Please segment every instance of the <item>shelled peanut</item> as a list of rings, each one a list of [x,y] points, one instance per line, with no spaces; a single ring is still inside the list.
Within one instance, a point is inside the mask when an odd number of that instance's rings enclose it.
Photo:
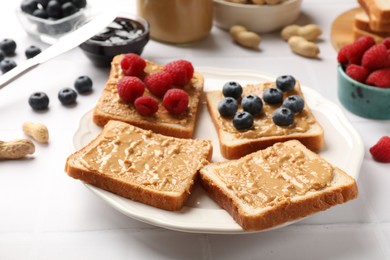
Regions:
[[[23,139],[17,139],[10,141],[0,141],[0,160],[3,159],[19,159],[24,157],[29,154],[33,154],[35,151],[35,146],[33,142],[29,139],[21,138]]]
[[[239,25],[235,25],[230,28],[229,32],[233,40],[242,46],[249,48],[255,49],[259,47],[261,40],[261,38],[257,33],[249,31],[243,26]]]
[[[318,46],[315,42],[322,33],[322,29],[318,25],[310,24],[304,26],[294,25],[289,25],[283,28],[281,32],[281,36],[284,40],[288,42],[289,46],[293,52],[305,57],[311,58],[315,58],[319,55],[320,51]]]
[[[49,133],[47,128],[44,124],[40,123],[30,122],[25,122],[23,125],[23,131],[26,135],[30,136],[35,140],[38,142],[43,143],[47,143],[49,139]]]

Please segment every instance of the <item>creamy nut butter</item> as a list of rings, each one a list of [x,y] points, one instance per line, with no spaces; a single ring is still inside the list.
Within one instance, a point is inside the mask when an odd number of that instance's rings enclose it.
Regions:
[[[307,131],[310,127],[310,125],[316,122],[315,118],[305,105],[304,109],[300,113],[295,114],[294,123],[288,126],[279,126],[274,123],[272,119],[272,114],[274,110],[280,106],[280,104],[272,105],[263,102],[263,108],[261,114],[255,117],[253,126],[251,129],[243,131],[239,131],[232,125],[232,119],[221,117],[223,116],[218,115],[218,119],[220,124],[224,130],[235,135],[238,138],[254,138],[285,135],[295,133],[302,133]],[[243,96],[251,94],[255,94],[262,98],[263,89],[276,87],[274,82],[267,82],[262,86],[261,84],[255,85],[251,85],[243,89]],[[299,91],[295,89],[284,94],[284,98],[290,95],[300,95]],[[222,92],[221,94],[221,100],[222,98]]]
[[[158,40],[163,42],[179,44],[193,42],[201,39],[208,35],[212,27],[213,13],[213,0],[137,0],[137,10],[138,14],[147,20],[150,25],[150,35],[152,39]]]
[[[233,191],[235,195],[242,199],[250,206],[256,208],[261,207],[272,206],[282,201],[289,201],[293,196],[303,195],[309,192],[323,189],[330,185],[333,178],[333,167],[323,159],[319,157],[311,158],[307,156],[301,151],[283,143],[278,143],[259,152],[258,151],[256,156],[251,156],[243,157],[241,162],[236,164],[231,164],[217,168],[216,173],[229,189]]]
[[[103,112],[120,117],[132,118],[133,121],[147,121],[159,123],[172,123],[184,126],[192,124],[195,119],[194,113],[196,113],[203,89],[203,82],[199,82],[204,78],[199,73],[195,72],[193,77],[189,83],[181,88],[189,94],[189,103],[187,111],[178,115],[174,115],[168,112],[161,102],[159,102],[159,110],[152,116],[145,117],[141,115],[135,110],[134,105],[123,102],[120,98],[117,92],[117,83],[119,79],[123,77],[123,74],[119,63],[120,59],[115,59],[116,62],[112,64],[114,68],[111,72],[112,74],[104,89],[106,95],[102,95],[102,101],[97,104],[99,109]],[[145,69],[145,76],[154,72],[162,70],[163,66],[147,61],[147,65]],[[145,90],[144,96],[151,95],[147,88]]]
[[[194,175],[201,167],[207,163],[206,158],[211,146],[210,141],[204,141],[185,139],[181,139],[154,134],[150,131],[137,128],[127,124],[123,124],[107,131],[104,137],[95,147],[85,152],[80,160],[82,165],[91,171],[103,173],[109,175],[113,178],[119,178],[127,182],[146,187],[154,190],[175,192],[176,191],[183,191],[189,187],[188,183],[193,181]]]

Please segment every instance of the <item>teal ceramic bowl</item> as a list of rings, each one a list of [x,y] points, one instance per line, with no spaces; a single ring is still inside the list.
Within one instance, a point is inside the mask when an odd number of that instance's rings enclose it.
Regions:
[[[356,81],[352,79],[347,75],[345,73],[341,65],[338,65],[338,97],[343,106],[348,110],[353,113],[359,116],[367,118],[378,119],[390,119],[390,88],[385,89],[367,85]]]

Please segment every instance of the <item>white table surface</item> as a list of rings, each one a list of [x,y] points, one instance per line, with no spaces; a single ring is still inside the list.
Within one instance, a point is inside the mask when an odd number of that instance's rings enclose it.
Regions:
[[[149,225],[132,219],[115,210],[89,191],[82,183],[67,176],[64,170],[65,160],[72,151],[72,137],[82,115],[93,107],[99,96],[108,74],[108,70],[94,67],[79,49],[75,48],[27,73],[0,91],[0,139],[7,140],[23,137],[22,123],[29,120],[46,123],[50,132],[50,141],[48,145],[36,144],[36,153],[27,160],[0,161],[0,259],[390,259],[390,208],[388,202],[390,195],[390,165],[373,161],[368,149],[382,136],[390,134],[390,122],[382,120],[368,120],[353,115],[346,111],[346,115],[363,139],[365,154],[358,181],[359,199],[314,215],[287,227],[261,233],[236,235],[198,234],[174,231]],[[292,74],[304,84],[320,92],[323,96],[337,104],[336,53],[330,42],[330,32],[332,21],[341,13],[357,6],[357,0],[304,0],[299,24],[316,23],[322,27],[324,32],[319,43],[321,54],[318,60],[307,59],[293,54],[277,33],[262,35],[261,51],[254,51],[242,48],[232,43],[226,32],[214,27],[211,34],[204,40],[189,47],[177,47],[150,41],[144,50],[143,57],[163,64],[174,59],[181,58],[190,60],[195,67],[212,67],[266,72],[272,75]],[[14,14],[18,1],[9,1],[0,8],[0,38],[12,38],[18,43],[17,54],[14,58],[18,63],[24,60],[24,49],[33,43],[44,49],[48,46],[36,41],[25,34]],[[73,107],[62,107],[56,96],[61,87],[71,87],[76,77],[86,74],[94,80],[94,92],[89,95],[79,95],[77,105]],[[27,102],[29,95],[36,91],[45,91],[50,97],[50,109],[45,113],[32,112]],[[114,3],[135,14],[135,1],[90,1],[94,9],[101,10],[109,3]]]

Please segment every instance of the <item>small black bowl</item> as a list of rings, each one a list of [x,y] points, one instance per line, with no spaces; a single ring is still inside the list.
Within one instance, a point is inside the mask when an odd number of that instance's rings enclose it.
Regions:
[[[145,46],[149,40],[149,23],[141,17],[132,14],[122,13],[108,26],[99,33],[83,43],[79,46],[87,57],[96,65],[102,67],[106,67],[110,66],[113,57],[119,54],[130,53],[134,53],[141,55]]]

